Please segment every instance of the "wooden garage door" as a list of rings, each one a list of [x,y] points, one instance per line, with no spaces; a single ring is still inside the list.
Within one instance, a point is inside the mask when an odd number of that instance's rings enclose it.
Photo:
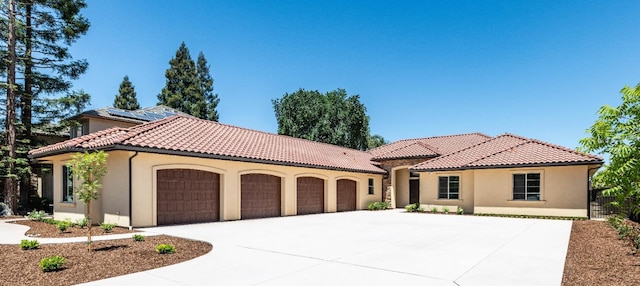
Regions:
[[[244,219],[271,217],[276,217],[281,215],[281,178],[276,176],[261,174],[247,174],[241,176],[241,218]]]
[[[220,178],[219,174],[205,171],[188,169],[166,169],[157,171],[157,224],[162,225],[191,223],[219,221],[220,195]]]
[[[342,179],[337,181],[337,212],[346,211],[352,211],[356,210],[356,182],[352,180]]]
[[[324,211],[324,180],[322,179],[311,177],[301,177],[297,179],[297,215],[323,213]]]

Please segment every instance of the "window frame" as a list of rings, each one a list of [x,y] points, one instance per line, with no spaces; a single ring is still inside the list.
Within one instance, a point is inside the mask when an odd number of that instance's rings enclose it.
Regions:
[[[449,175],[447,176],[438,176],[438,200],[460,200],[460,188],[461,176],[459,175]],[[451,191],[452,187],[452,178],[456,178],[457,188],[456,186],[457,191],[453,192]],[[442,183],[443,183],[442,179],[446,179],[446,195],[443,191],[442,193],[443,188]]]
[[[374,195],[375,193],[375,180],[372,178],[368,178],[368,195]]]
[[[542,188],[543,174],[541,171],[529,171],[525,172],[516,172],[512,173],[512,201],[543,201],[543,192]],[[515,185],[520,181],[523,185],[519,186]],[[517,191],[517,188],[521,188],[523,191]],[[516,177],[522,176],[522,178],[517,180]]]
[[[62,169],[62,199],[61,201],[65,203],[75,203],[74,196],[74,186],[73,173],[71,168],[63,164]]]

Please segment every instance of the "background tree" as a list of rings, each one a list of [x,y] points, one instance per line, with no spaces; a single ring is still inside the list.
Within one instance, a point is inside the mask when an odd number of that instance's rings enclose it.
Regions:
[[[279,134],[363,150],[370,148],[370,143],[384,142],[384,138],[379,135],[371,136],[369,132],[369,118],[366,114],[366,108],[359,100],[359,95],[348,96],[344,89],[339,89],[322,94],[318,91],[299,90],[290,94],[286,93],[282,98],[272,100],[277,121]]]
[[[99,192],[102,187],[102,179],[107,171],[107,160],[108,154],[101,150],[101,151],[90,153],[77,153],[73,155],[71,160],[66,165],[71,168],[73,175],[81,181],[81,184],[76,193],[78,200],[85,204],[85,217],[88,221],[87,238],[88,251],[91,252],[92,249],[91,230],[92,223],[91,218],[91,202],[99,198]]]
[[[218,121],[218,115],[215,109],[219,101],[217,94],[213,94],[213,80],[209,74],[209,68],[203,54],[199,54],[197,68],[195,63],[190,56],[189,51],[183,41],[176,53],[175,57],[169,61],[170,67],[165,71],[166,83],[158,97],[158,105],[165,105],[199,118],[208,119]]]
[[[119,89],[119,93],[115,97],[113,107],[126,110],[134,110],[141,109],[137,99],[136,94],[134,87],[127,76],[124,76],[123,80],[120,85]]]
[[[634,88],[626,86],[621,90],[622,96],[622,103],[616,107],[605,105],[598,110],[599,118],[587,131],[591,136],[580,140],[581,146],[580,150],[586,152],[596,152],[609,155],[609,162],[593,178],[595,184],[610,187],[603,194],[615,196],[616,200],[612,204],[618,207],[624,206],[628,202],[632,202],[628,214],[637,217],[640,212],[640,93],[640,83]]]
[[[17,109],[17,117],[14,123],[17,131],[17,140],[15,166],[17,175],[19,176],[23,203],[30,188],[30,179],[31,168],[26,157],[28,149],[44,145],[33,136],[33,130],[38,130],[38,134],[59,134],[69,123],[59,121],[79,111],[89,102],[89,95],[81,91],[71,91],[71,80],[76,79],[85,72],[88,66],[86,60],[74,60],[69,51],[69,46],[86,33],[89,27],[89,21],[80,14],[80,10],[86,7],[84,0],[26,0],[17,2],[15,17],[16,43],[16,58],[12,60],[6,56],[9,47],[6,34],[2,33],[2,45],[0,51],[5,65],[1,65],[0,76],[7,77],[4,67],[11,63],[16,65]],[[9,24],[11,13],[6,13],[7,6],[1,5],[0,26],[4,29]],[[0,173],[7,175],[8,171],[6,162],[0,166]],[[71,106],[79,108],[60,109],[61,106]],[[2,93],[7,94],[7,86],[3,86]]]
[[[216,108],[220,100],[218,97],[218,95],[213,93],[213,87],[214,81],[210,74],[210,68],[204,55],[202,52],[200,52],[197,59],[197,72],[200,89],[204,97],[206,104],[206,109],[205,118],[212,121],[219,121],[219,115]]]

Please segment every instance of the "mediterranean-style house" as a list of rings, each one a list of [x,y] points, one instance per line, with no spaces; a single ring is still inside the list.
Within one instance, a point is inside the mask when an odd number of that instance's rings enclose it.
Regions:
[[[75,152],[103,150],[108,154],[108,172],[103,181],[103,188],[97,203],[92,204],[95,223],[104,221],[133,227],[271,217],[366,209],[368,204],[376,201],[387,200],[396,208],[414,202],[431,207],[456,209],[461,206],[468,213],[525,214],[587,217],[588,179],[602,163],[602,158],[543,142],[509,134],[493,137],[477,133],[403,140],[373,149],[368,152],[227,125],[183,115],[177,115],[129,127],[112,127],[31,151],[30,158],[53,166],[54,212],[56,219],[76,219],[82,217],[85,206],[75,200],[73,187],[79,184],[65,164]]]

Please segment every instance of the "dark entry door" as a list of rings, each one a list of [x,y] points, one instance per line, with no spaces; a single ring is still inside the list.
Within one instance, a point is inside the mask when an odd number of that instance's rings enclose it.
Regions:
[[[419,203],[420,200],[419,197],[420,190],[419,189],[420,184],[419,180],[410,180],[410,188],[409,192],[410,192],[409,196],[410,204]]]

